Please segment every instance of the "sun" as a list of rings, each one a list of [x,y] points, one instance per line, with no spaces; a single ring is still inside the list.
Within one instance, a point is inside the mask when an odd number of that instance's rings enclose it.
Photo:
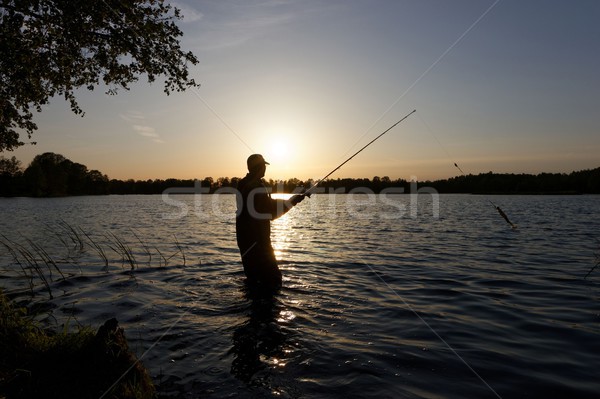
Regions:
[[[280,161],[284,160],[288,157],[289,153],[289,147],[287,141],[281,139],[277,139],[271,143],[270,148],[270,157],[275,160]]]

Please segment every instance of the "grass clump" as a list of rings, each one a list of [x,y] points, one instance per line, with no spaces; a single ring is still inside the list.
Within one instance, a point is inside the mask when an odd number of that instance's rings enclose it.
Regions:
[[[110,319],[96,331],[89,327],[78,327],[76,331],[71,332],[67,326],[61,332],[50,332],[39,327],[27,313],[27,309],[17,307],[6,298],[0,290],[0,398],[79,398],[155,398],[155,389],[147,372],[128,348],[123,329],[118,327],[117,319]]]

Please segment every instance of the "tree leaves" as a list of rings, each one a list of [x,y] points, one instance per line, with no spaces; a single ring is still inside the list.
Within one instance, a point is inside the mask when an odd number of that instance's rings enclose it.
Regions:
[[[74,2],[67,0],[0,0],[0,151],[11,151],[24,144],[19,135],[19,130],[25,131],[29,139],[37,127],[33,120],[32,110],[40,112],[52,97],[59,96],[68,101],[73,112],[77,114],[83,114],[75,96],[75,90],[82,87],[92,90],[101,84],[108,86],[107,94],[115,94],[122,89],[126,90],[144,74],[150,83],[160,76],[165,76],[164,90],[167,95],[174,91],[182,91],[198,85],[189,76],[188,66],[197,64],[199,60],[190,52],[183,52],[178,39],[183,35],[175,22],[181,18],[180,11],[161,0],[107,0]]]

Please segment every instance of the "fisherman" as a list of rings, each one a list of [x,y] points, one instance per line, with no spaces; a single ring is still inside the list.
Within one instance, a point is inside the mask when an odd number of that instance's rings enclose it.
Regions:
[[[237,191],[236,237],[241,256],[245,274],[250,285],[260,287],[273,292],[282,286],[282,275],[276,260],[270,237],[270,225],[271,221],[281,216],[304,199],[305,195],[299,194],[293,196],[288,200],[272,199],[263,181],[267,163],[261,154],[252,154],[247,160],[248,174],[238,182]]]

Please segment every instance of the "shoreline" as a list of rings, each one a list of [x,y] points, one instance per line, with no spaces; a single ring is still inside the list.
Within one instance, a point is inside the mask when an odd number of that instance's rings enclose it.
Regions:
[[[130,349],[123,329],[114,318],[107,321],[96,330],[88,326],[80,326],[73,332],[66,325],[60,332],[38,325],[26,307],[20,307],[12,301],[0,289],[0,337],[3,343],[0,353],[0,397],[23,398],[35,397],[73,399],[106,397],[107,398],[156,398],[156,389],[147,371]]]

